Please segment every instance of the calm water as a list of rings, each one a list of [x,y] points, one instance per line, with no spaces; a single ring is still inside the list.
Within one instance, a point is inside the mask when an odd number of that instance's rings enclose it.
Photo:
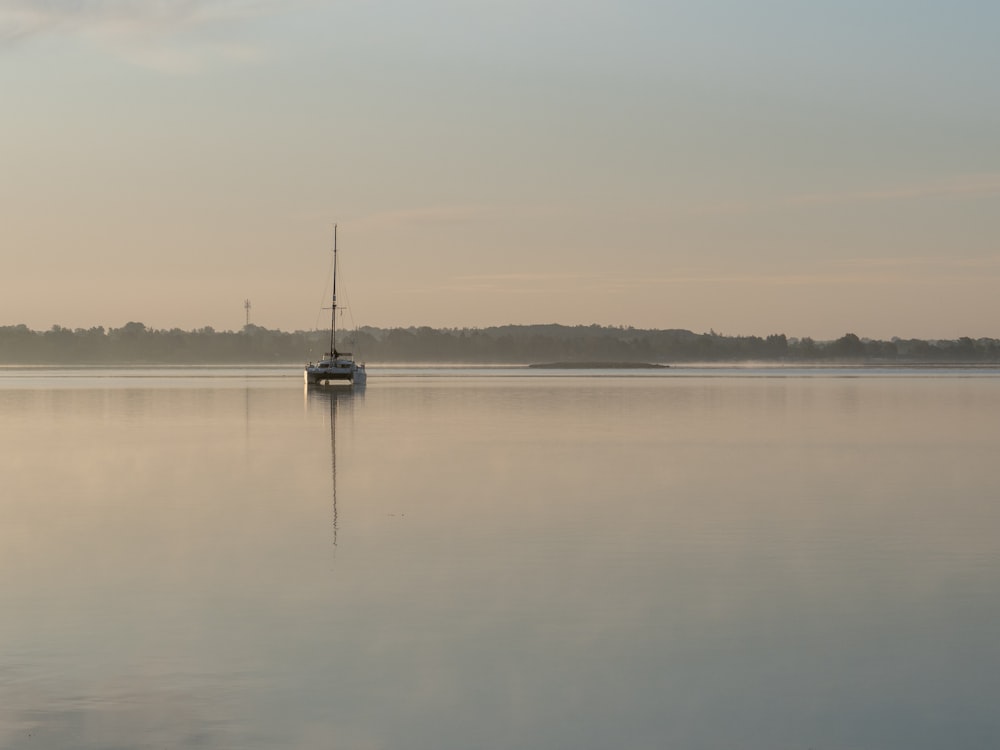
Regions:
[[[366,393],[305,393],[295,370],[0,370],[0,748],[306,748],[463,750],[481,748],[931,749],[1000,747],[1000,376],[994,371],[671,370],[643,376],[375,368]]]

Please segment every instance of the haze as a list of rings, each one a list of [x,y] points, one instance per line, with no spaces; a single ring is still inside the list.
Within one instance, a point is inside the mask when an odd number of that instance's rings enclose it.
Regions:
[[[617,324],[758,335],[909,337],[996,336],[1000,302],[1000,139],[998,5],[979,2],[689,2],[520,0],[448,2],[213,0],[188,1],[0,0],[0,324],[118,326],[132,319],[156,327],[239,329],[249,297],[254,324],[293,331],[320,325],[333,221],[339,222],[344,290],[356,325],[482,326],[509,323]]]

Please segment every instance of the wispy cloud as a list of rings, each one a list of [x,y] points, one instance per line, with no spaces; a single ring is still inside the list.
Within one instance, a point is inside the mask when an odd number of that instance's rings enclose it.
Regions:
[[[879,189],[822,193],[809,193],[787,198],[785,203],[816,204],[893,201],[934,197],[965,196],[996,193],[1000,193],[1000,174],[986,173],[984,174],[961,175],[942,180],[900,185]]]
[[[502,203],[462,203],[415,206],[369,214],[356,219],[355,223],[371,226],[390,226],[444,224],[452,224],[483,219],[503,219],[511,221],[523,221],[531,219],[539,219],[568,221],[575,220],[576,208],[573,204],[546,203],[535,201],[527,203],[510,201]]]
[[[867,270],[876,270],[885,269],[895,271],[910,269],[924,271],[929,270],[972,271],[1000,271],[1000,257],[982,257],[960,258],[941,256],[922,256],[916,257],[852,258],[827,261],[832,266],[836,266]]]
[[[446,205],[422,207],[381,212],[365,216],[357,220],[354,224],[373,226],[394,226],[414,224],[447,224],[491,216],[499,213],[501,209],[497,206],[468,204],[470,205]]]
[[[524,295],[543,294],[557,294],[566,292],[581,293],[596,291],[609,292],[617,282],[595,273],[555,272],[524,272],[522,273],[492,273],[452,276],[421,291],[443,293]]]
[[[525,272],[521,273],[507,273],[467,275],[453,277],[455,281],[464,282],[477,282],[500,283],[516,282],[527,283],[549,283],[555,281],[567,281],[596,280],[601,278],[598,274],[575,273],[538,273]]]
[[[233,38],[233,30],[239,22],[258,16],[288,11],[311,0],[0,0],[0,45],[8,46],[44,35],[72,35],[86,38],[112,54],[133,63],[169,72],[194,72],[212,61],[244,62],[262,57],[261,49]]]
[[[812,267],[795,270],[770,272],[754,271],[722,273],[710,268],[698,269],[679,269],[675,275],[623,278],[612,280],[619,288],[710,284],[717,285],[788,286],[873,285],[898,285],[981,282],[994,282],[1000,279],[1000,258],[894,257],[829,260]]]
[[[1000,279],[1000,258],[895,257],[891,258],[830,260],[808,268],[770,272],[755,270],[721,272],[715,268],[678,268],[676,273],[636,276],[620,273],[603,274],[566,272],[540,273],[504,273],[454,276],[438,289],[447,291],[522,293],[571,291],[576,292],[627,293],[656,287],[669,288],[710,285],[770,287],[809,286],[902,285],[952,283],[984,283]]]
[[[955,175],[947,178],[886,186],[819,192],[804,192],[758,198],[709,201],[678,206],[677,213],[698,216],[723,216],[781,212],[797,208],[858,205],[933,199],[954,200],[1000,194],[1000,173]]]

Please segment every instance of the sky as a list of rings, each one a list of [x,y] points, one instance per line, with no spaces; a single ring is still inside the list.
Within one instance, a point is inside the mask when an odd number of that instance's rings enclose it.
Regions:
[[[117,327],[134,320],[156,328],[240,330],[247,300],[254,325],[295,331],[325,325],[333,222],[339,224],[339,302],[348,304],[344,325],[464,327],[542,323],[621,325],[754,335],[952,338],[1000,337],[1000,44],[1000,4],[985,1],[861,0],[502,0],[0,0],[0,325]]]

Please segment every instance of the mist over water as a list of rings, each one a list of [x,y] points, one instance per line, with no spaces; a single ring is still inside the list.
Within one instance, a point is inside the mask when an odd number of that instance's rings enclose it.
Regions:
[[[999,737],[1000,651],[994,632],[1000,619],[1000,472],[1000,378],[995,371],[909,371],[677,370],[638,374],[373,368],[366,392],[302,390],[299,372],[275,369],[0,371],[0,748],[663,748],[994,748]]]

